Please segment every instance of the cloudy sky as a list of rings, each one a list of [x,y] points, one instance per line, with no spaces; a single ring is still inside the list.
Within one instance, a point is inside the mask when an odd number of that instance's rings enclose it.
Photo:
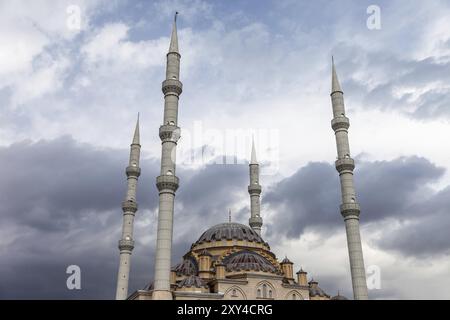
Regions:
[[[350,138],[352,153],[356,160],[355,181],[361,209],[361,230],[366,266],[381,272],[381,288],[368,291],[371,298],[400,299],[450,299],[450,141],[450,3],[446,1],[276,1],[142,1],[108,0],[34,1],[4,0],[0,2],[0,201],[0,298],[112,299],[115,294],[122,213],[120,206],[126,187],[124,172],[137,113],[141,114],[142,172],[137,192],[140,206],[135,222],[135,248],[132,258],[130,291],[142,288],[152,279],[157,213],[157,192],[154,182],[159,170],[160,144],[158,128],[162,121],[163,101],[161,90],[173,13],[177,11],[184,91],[180,101],[179,124],[182,128],[177,173],[182,182],[176,198],[173,263],[177,262],[201,233],[210,226],[227,220],[230,208],[235,221],[247,223],[249,215],[247,158],[250,136],[254,134],[262,167],[264,236],[280,259],[285,255],[309,272],[330,295],[338,291],[352,297],[344,224],[339,214],[340,192],[338,176],[333,165],[337,153],[331,126],[330,83],[331,55],[334,55],[351,123]],[[66,267],[78,264],[82,274],[81,290],[66,289]],[[381,29],[369,29],[367,7],[374,4],[380,8]]]

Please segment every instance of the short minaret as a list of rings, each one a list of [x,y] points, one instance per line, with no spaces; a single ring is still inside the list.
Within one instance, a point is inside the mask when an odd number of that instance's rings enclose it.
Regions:
[[[129,165],[126,169],[127,181],[127,191],[125,199],[122,203],[123,217],[122,237],[119,242],[120,258],[116,295],[116,300],[125,300],[128,296],[128,289],[131,254],[134,247],[133,234],[133,229],[134,217],[137,210],[136,194],[138,178],[141,172],[139,165],[141,144],[140,146],[139,127],[139,115],[138,117],[130,152]]]
[[[297,274],[297,280],[298,284],[304,286],[308,286],[307,277],[307,272],[305,271],[301,268],[296,274]]]
[[[335,163],[336,168],[339,173],[341,186],[342,203],[340,207],[340,211],[344,219],[345,223],[350,262],[354,299],[361,300],[368,299],[368,294],[365,271],[361,241],[359,223],[360,208],[357,202],[356,197],[353,178],[353,171],[355,167],[354,160],[350,157],[350,152],[348,136],[349,120],[345,115],[345,110],[343,92],[339,83],[334,63],[332,59],[332,83],[331,98],[334,118],[331,122],[332,127],[335,132],[338,158]]]
[[[256,153],[254,141],[252,138],[252,145],[251,160],[249,165],[250,183],[248,187],[248,191],[250,195],[250,201],[251,216],[249,220],[249,224],[252,229],[259,235],[261,235],[261,229],[263,221],[260,215],[260,195],[262,190],[259,181],[259,165],[256,158]]]
[[[169,51],[167,54],[166,79],[162,84],[162,89],[164,96],[164,111],[163,124],[159,130],[159,135],[162,141],[161,171],[156,180],[156,185],[159,191],[159,204],[157,236],[155,266],[154,287],[152,298],[156,300],[160,299],[169,300],[173,298],[170,289],[171,258],[173,227],[174,205],[175,193],[179,185],[179,178],[175,175],[176,159],[176,150],[177,142],[180,136],[180,129],[177,125],[178,121],[178,107],[179,97],[182,92],[182,84],[179,80],[180,66],[180,60],[181,56],[178,50],[178,43],[176,22],[177,14],[176,12],[173,26]]]
[[[290,280],[294,280],[293,275],[293,264],[286,256],[282,261],[280,264],[280,265],[285,277],[286,278]]]

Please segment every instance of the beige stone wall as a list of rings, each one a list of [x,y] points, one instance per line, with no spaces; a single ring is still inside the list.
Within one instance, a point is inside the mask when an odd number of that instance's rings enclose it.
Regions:
[[[279,300],[292,299],[292,295],[294,294],[298,300],[305,300],[309,299],[309,290],[303,287],[296,288],[284,287],[282,281],[282,277],[269,275],[261,273],[249,274],[251,275],[243,274],[239,280],[243,282],[242,284],[236,283],[218,282],[217,287],[218,292],[225,293],[224,299],[242,299],[249,300],[270,299]],[[265,298],[264,295],[264,287],[265,289]]]

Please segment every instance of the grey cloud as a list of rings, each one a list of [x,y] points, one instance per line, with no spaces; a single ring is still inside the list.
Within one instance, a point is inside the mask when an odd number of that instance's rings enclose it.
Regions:
[[[114,297],[118,257],[117,242],[120,236],[122,217],[120,203],[125,193],[126,183],[124,171],[128,161],[129,149],[100,149],[88,144],[79,143],[67,136],[56,140],[16,143],[0,149],[0,165],[4,170],[3,178],[0,182],[1,218],[0,232],[5,239],[0,246],[0,256],[7,257],[0,267],[1,281],[0,298],[11,298],[110,299]],[[173,262],[177,263],[205,228],[214,224],[226,221],[228,209],[246,189],[248,167],[243,165],[209,165],[199,170],[179,170],[181,185],[177,194]],[[130,281],[130,291],[143,288],[153,277],[154,239],[156,232],[157,191],[153,181],[158,173],[159,162],[152,159],[143,159],[141,163],[142,171],[138,188],[138,200],[140,209],[137,214],[135,233],[136,247],[133,253]],[[80,265],[82,272],[82,291],[69,291],[66,287],[66,267],[72,264]],[[154,238],[149,243],[142,240],[149,235]],[[141,225],[147,219],[150,224]]]
[[[362,210],[361,215],[362,224],[375,223],[388,219],[395,219],[401,222],[407,220],[414,220],[412,226],[402,228],[391,234],[386,231],[386,236],[374,244],[387,249],[397,250],[406,255],[412,255],[442,253],[450,249],[450,238],[443,230],[448,224],[446,219],[440,219],[448,206],[447,199],[442,192],[435,195],[428,185],[442,176],[444,170],[434,165],[426,159],[412,156],[399,158],[391,161],[359,162],[355,174],[355,183]],[[337,173],[331,164],[323,163],[310,163],[302,168],[293,175],[279,182],[268,192],[264,199],[266,204],[276,212],[277,217],[268,229],[268,236],[272,238],[276,235],[283,234],[290,238],[299,238],[308,227],[324,234],[334,231],[343,224],[339,211],[340,197],[340,190]],[[430,238],[426,243],[420,240]]]
[[[330,164],[324,163],[310,163],[300,169],[293,175],[281,181],[271,188],[267,192],[263,199],[265,204],[267,204],[277,212],[277,218],[272,226],[267,228],[268,236],[283,234],[290,238],[295,238],[302,234],[305,228],[311,226],[334,226],[340,222],[340,218],[338,214],[339,194],[339,184],[337,175],[335,170]]]
[[[420,60],[416,60],[398,57],[392,53],[386,52],[369,52],[363,47],[356,45],[338,44],[334,50],[339,58],[338,69],[344,90],[349,98],[357,102],[365,108],[398,112],[410,117],[422,120],[431,119],[442,117],[446,118],[450,117],[450,93],[445,84],[450,82],[450,67],[449,56],[439,57],[430,57]],[[357,80],[353,75],[359,73],[365,74],[365,80]],[[408,91],[402,92],[405,88]],[[365,82],[370,80],[370,84]],[[446,49],[450,48],[448,44]],[[374,81],[376,85],[372,86]]]
[[[233,220],[238,221],[242,216],[241,208],[233,206],[241,195],[247,195],[248,173],[248,167],[245,165],[236,165],[230,164],[226,165],[214,164],[210,164],[197,171],[192,172],[180,171],[180,179],[184,178],[177,193],[177,200],[181,204],[182,208],[175,213],[175,223],[174,232],[188,250],[191,243],[195,241],[206,228],[216,224],[224,222],[228,220],[228,210],[232,209]],[[180,221],[187,222],[182,225]]]
[[[2,282],[0,298],[84,298],[111,299],[114,295],[118,256],[117,241],[120,235],[121,217],[120,202],[125,190],[124,167],[127,161],[128,150],[99,149],[87,144],[79,144],[67,136],[53,141],[23,142],[0,149],[0,165],[7,169],[0,185],[2,204],[0,230],[4,238],[0,251],[1,255],[8,257],[1,267]],[[407,225],[394,233],[388,234],[375,244],[386,250],[394,250],[406,255],[425,255],[446,253],[449,247],[447,233],[449,222],[446,211],[449,206],[448,188],[434,195],[425,185],[441,176],[442,170],[423,158],[410,157],[387,161],[359,163],[356,182],[359,190],[363,223],[373,223],[386,218],[413,219],[413,228]],[[268,227],[268,239],[273,246],[279,241],[279,234],[285,234],[289,237],[298,237],[307,227],[322,232],[327,229],[332,232],[343,223],[338,211],[339,199],[339,184],[336,171],[330,163],[310,163],[290,177],[271,187],[263,199],[277,214],[274,224]],[[180,170],[181,185],[178,193],[174,235],[173,264],[177,263],[204,229],[214,224],[226,221],[228,208],[247,195],[246,190],[248,169],[246,165],[208,165],[199,170]],[[135,232],[136,246],[133,254],[130,291],[143,288],[152,279],[156,225],[157,192],[154,186],[154,178],[158,173],[156,161],[144,159],[142,163],[143,173],[140,180],[138,197],[140,204]],[[82,270],[82,291],[70,291],[65,288],[66,266],[78,264]],[[332,295],[334,290],[345,285],[321,274],[321,283]],[[236,206],[234,220],[246,223],[249,208]],[[407,205],[413,195],[425,191],[426,198],[418,198],[413,205]],[[153,237],[150,244],[141,239],[149,235]],[[95,171],[96,163],[101,163],[101,168]],[[394,197],[393,201],[385,201],[388,196]],[[142,225],[143,220],[150,220],[149,224]],[[61,164],[55,170],[55,163]]]
[[[380,239],[377,244],[383,249],[388,250],[393,250],[407,256],[428,257],[450,253],[450,237],[448,231],[450,228],[450,216],[449,212],[450,204],[450,187],[448,187],[430,197],[425,201],[411,207],[407,213],[413,215],[413,218],[401,224],[399,228],[393,232],[387,234]]]
[[[115,278],[117,270],[117,242],[119,238],[122,217],[120,203],[124,196],[126,185],[125,168],[128,162],[128,150],[99,149],[87,144],[78,143],[68,136],[51,141],[27,142],[18,143],[0,149],[0,166],[4,169],[0,186],[0,199],[2,203],[0,232],[5,238],[0,247],[0,255],[5,258],[0,268],[2,279],[0,298],[112,298],[114,294]],[[143,173],[138,194],[138,200],[142,209],[153,209],[156,205],[156,189],[153,182],[157,167],[154,160],[142,160]],[[66,267],[72,264],[80,265],[82,272],[82,291],[69,291],[66,287]],[[138,254],[135,262],[137,270],[142,270],[147,262],[138,257],[148,257],[141,247],[136,250]],[[149,184],[154,189],[148,190]]]

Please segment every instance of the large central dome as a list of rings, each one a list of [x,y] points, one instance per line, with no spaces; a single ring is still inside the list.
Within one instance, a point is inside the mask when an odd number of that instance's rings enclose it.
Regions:
[[[228,223],[222,223],[214,226],[205,231],[194,244],[195,245],[201,244],[206,242],[210,242],[224,240],[241,240],[259,243],[266,244],[264,241],[254,230],[247,226],[239,223],[230,222]]]

